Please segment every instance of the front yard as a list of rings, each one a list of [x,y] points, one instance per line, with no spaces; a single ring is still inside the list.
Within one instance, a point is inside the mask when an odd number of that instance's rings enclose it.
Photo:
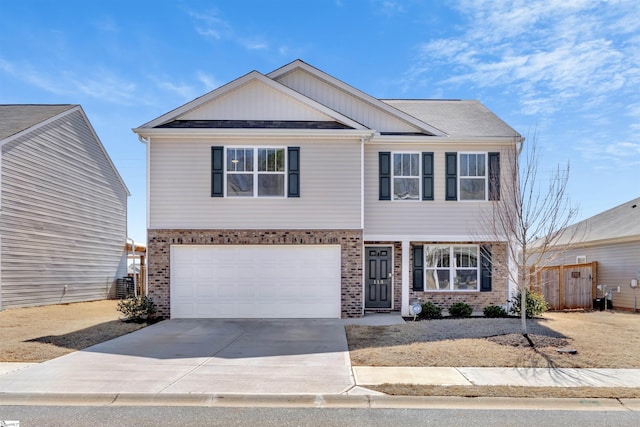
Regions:
[[[466,367],[560,367],[583,368],[640,368],[640,314],[609,311],[592,311],[588,312],[547,312],[541,318],[528,320],[529,335],[537,347],[531,348],[520,332],[520,320],[516,318],[481,318],[424,320],[400,325],[379,327],[347,326],[347,334],[352,364],[364,366],[443,366]],[[576,354],[556,350],[576,350]]]

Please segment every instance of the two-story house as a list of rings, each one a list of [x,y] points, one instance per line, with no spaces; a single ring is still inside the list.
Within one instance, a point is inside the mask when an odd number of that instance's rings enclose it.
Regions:
[[[490,304],[505,305],[508,295],[506,242],[486,237],[478,219],[500,201],[500,183],[515,163],[515,148],[524,138],[477,101],[455,100],[379,100],[299,60],[265,75],[255,70],[133,130],[147,147],[148,183],[148,287],[161,315],[174,318],[191,317],[323,318],[360,317],[367,311],[399,310],[408,316],[410,302],[418,298],[445,306],[461,300],[480,310]]]

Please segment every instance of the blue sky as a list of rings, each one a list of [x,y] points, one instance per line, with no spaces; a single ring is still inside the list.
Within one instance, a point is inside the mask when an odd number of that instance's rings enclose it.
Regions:
[[[145,149],[130,130],[254,69],[266,74],[298,58],[377,98],[421,98],[478,99],[531,141],[537,135],[544,175],[556,165],[570,163],[569,194],[573,203],[580,205],[580,220],[640,196],[640,4],[635,0],[578,0],[516,1],[466,0],[460,1],[324,0],[218,1],[176,0],[172,1],[0,0],[0,103],[62,103],[81,104],[133,195],[129,200],[129,235],[139,242],[146,241]]]

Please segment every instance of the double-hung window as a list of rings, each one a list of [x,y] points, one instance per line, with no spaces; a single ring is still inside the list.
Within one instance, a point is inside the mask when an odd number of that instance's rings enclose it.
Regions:
[[[393,200],[420,200],[420,153],[393,153]]]
[[[488,180],[487,179],[487,157],[486,153],[459,153],[459,190],[460,200],[482,201],[486,200]]]
[[[425,291],[475,291],[479,290],[480,267],[479,258],[479,246],[475,245],[462,245],[450,246],[435,245],[431,246],[424,246],[425,267]]]
[[[285,197],[286,153],[285,148],[245,148],[229,147],[226,151],[226,197]]]

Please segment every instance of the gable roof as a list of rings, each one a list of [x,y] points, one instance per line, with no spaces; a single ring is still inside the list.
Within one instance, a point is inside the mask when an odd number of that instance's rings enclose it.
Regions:
[[[578,244],[593,244],[599,242],[604,242],[617,241],[621,242],[628,241],[636,241],[640,242],[640,196],[620,205],[567,227],[567,231],[563,234],[566,236],[571,236],[573,231],[577,230]],[[563,244],[567,242],[559,242],[559,244]]]
[[[183,117],[233,91],[252,82],[258,82],[267,86],[293,101],[301,102],[310,108],[315,110],[324,116],[353,129],[364,129],[363,125],[283,85],[267,77],[256,71],[253,71],[245,75],[204,95],[165,114],[139,127],[136,131],[143,129],[160,127]]]
[[[392,116],[422,131],[428,135],[435,136],[446,136],[443,131],[402,111],[395,108],[368,94],[353,87],[330,75],[298,59],[268,74],[267,76],[277,81],[283,81],[286,76],[297,71],[302,71],[323,82],[359,100],[363,103],[367,104],[384,113]],[[303,88],[295,88],[299,91]]]
[[[45,105],[31,104],[16,104],[6,105],[0,105],[0,146],[18,138],[38,128],[72,113],[77,112],[81,114],[83,120],[118,179],[128,196],[131,195],[125,183],[112,160],[83,110],[81,106],[77,104]]]
[[[409,114],[444,131],[451,137],[498,137],[521,138],[520,134],[513,129],[477,100],[458,100],[397,99],[393,100],[381,100],[385,103]]]
[[[63,112],[71,109],[77,106],[72,104],[52,105],[20,104],[4,104],[0,106],[0,140],[3,140],[32,127]]]
[[[341,130],[341,134],[369,132],[376,137],[381,136],[390,141],[395,137],[450,137],[476,139],[495,138],[516,142],[524,141],[523,137],[478,101],[470,100],[383,100],[375,98],[300,60],[296,60],[265,75],[253,71],[134,129],[139,136],[164,135],[174,134],[179,130],[196,136],[205,134],[214,129],[239,130],[279,129],[283,130],[302,129],[309,130],[328,129]],[[272,107],[273,96],[279,97],[279,106],[288,105],[287,113]],[[258,112],[259,105],[268,107]]]

